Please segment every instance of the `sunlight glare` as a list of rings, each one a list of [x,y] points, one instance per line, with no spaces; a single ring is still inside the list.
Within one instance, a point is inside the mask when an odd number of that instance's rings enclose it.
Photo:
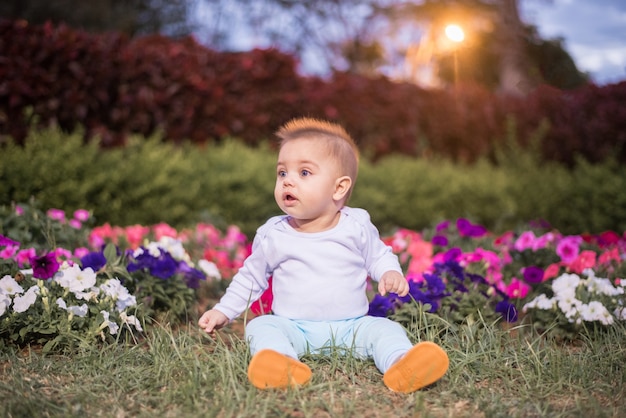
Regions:
[[[458,25],[454,24],[450,24],[445,27],[445,33],[448,38],[452,41],[458,43],[462,42],[464,40],[465,36],[463,29]]]

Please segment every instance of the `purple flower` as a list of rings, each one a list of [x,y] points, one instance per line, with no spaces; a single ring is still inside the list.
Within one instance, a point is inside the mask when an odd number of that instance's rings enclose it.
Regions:
[[[103,267],[106,265],[107,261],[103,253],[104,252],[91,252],[80,258],[83,269],[90,267],[95,271],[99,271]]]
[[[444,261],[456,261],[462,254],[462,253],[461,249],[457,247],[453,247],[446,251],[444,255]]]
[[[10,246],[8,245],[14,246],[18,246],[21,244],[20,243],[2,235],[0,235],[0,246]]]
[[[432,243],[435,245],[444,247],[448,245],[448,240],[445,236],[439,235],[435,235],[432,239]]]
[[[543,282],[544,272],[542,268],[535,266],[530,266],[523,268],[522,272],[524,280],[525,281],[530,284],[535,284]]]
[[[170,253],[161,251],[158,257],[153,256],[146,250],[136,257],[127,267],[128,272],[131,273],[140,270],[148,270],[152,276],[162,279],[168,279],[177,273],[179,263],[172,257]]]
[[[178,271],[183,274],[185,282],[189,288],[195,289],[199,288],[200,284],[200,280],[205,280],[206,276],[203,272],[197,269],[190,267],[185,261],[181,261],[178,267]]]
[[[436,232],[438,232],[438,233],[448,228],[450,223],[448,220],[447,220],[439,223],[436,227]]]
[[[30,259],[30,263],[33,269],[33,277],[46,280],[52,278],[59,268],[59,264],[54,253],[52,252],[40,257],[34,257]]]
[[[372,300],[369,305],[368,315],[372,316],[381,317],[385,317],[389,314],[393,312],[393,305],[391,300],[377,293]]]
[[[468,220],[464,218],[458,218],[456,225],[460,235],[463,236],[470,237],[479,238],[487,234],[487,229],[482,226],[477,224],[473,224]]]
[[[512,304],[506,300],[502,300],[496,304],[495,311],[501,314],[506,321],[511,323],[517,321],[518,317],[518,313],[516,307]]]

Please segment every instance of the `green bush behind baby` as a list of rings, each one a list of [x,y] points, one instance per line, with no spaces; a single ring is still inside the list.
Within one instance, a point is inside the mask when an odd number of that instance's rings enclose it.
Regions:
[[[97,224],[131,225],[166,222],[176,227],[188,226],[200,221],[210,222],[221,228],[235,223],[250,237],[263,220],[278,212],[273,197],[275,151],[266,143],[254,149],[232,139],[204,146],[164,143],[157,138],[134,138],[127,147],[103,150],[96,143],[83,144],[82,133],[64,134],[55,128],[31,133],[23,147],[7,142],[0,147],[0,203],[24,202],[34,198],[42,208],[60,208],[67,211],[84,208],[92,211]],[[469,218],[496,232],[512,228],[531,220],[544,219],[564,233],[599,232],[606,230],[625,231],[626,225],[626,168],[611,160],[595,165],[580,160],[573,168],[541,160],[532,152],[511,146],[497,154],[495,163],[483,160],[471,165],[459,165],[444,159],[392,156],[373,163],[363,158],[357,183],[350,205],[366,207],[382,233],[388,233],[396,227],[420,230],[444,219]]]

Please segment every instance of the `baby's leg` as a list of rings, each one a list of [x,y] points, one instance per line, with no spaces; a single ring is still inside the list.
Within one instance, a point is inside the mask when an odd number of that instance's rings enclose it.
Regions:
[[[364,348],[366,354],[373,358],[378,369],[384,374],[383,379],[386,386],[393,391],[397,392],[410,393],[429,385],[440,379],[447,371],[449,363],[448,356],[442,348],[431,342],[422,342],[412,346],[403,328],[398,324],[386,318],[364,317],[359,322],[355,335],[355,341],[358,347]]]
[[[248,340],[252,358],[248,368],[248,379],[256,387],[261,389],[294,387],[308,383],[311,377],[312,373],[309,367],[298,360],[298,354],[303,353],[306,347],[306,342],[303,334],[293,321],[272,315],[264,315],[251,320],[246,327],[246,339]]]

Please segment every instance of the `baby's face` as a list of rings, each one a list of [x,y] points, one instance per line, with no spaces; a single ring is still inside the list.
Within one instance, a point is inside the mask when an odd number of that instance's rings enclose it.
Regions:
[[[337,203],[333,198],[336,188],[337,181],[340,176],[336,160],[330,157],[323,142],[307,139],[296,139],[285,143],[280,150],[277,165],[277,175],[275,189],[275,199],[282,211],[296,219],[309,222],[321,217],[330,217],[336,215],[338,208]]]

